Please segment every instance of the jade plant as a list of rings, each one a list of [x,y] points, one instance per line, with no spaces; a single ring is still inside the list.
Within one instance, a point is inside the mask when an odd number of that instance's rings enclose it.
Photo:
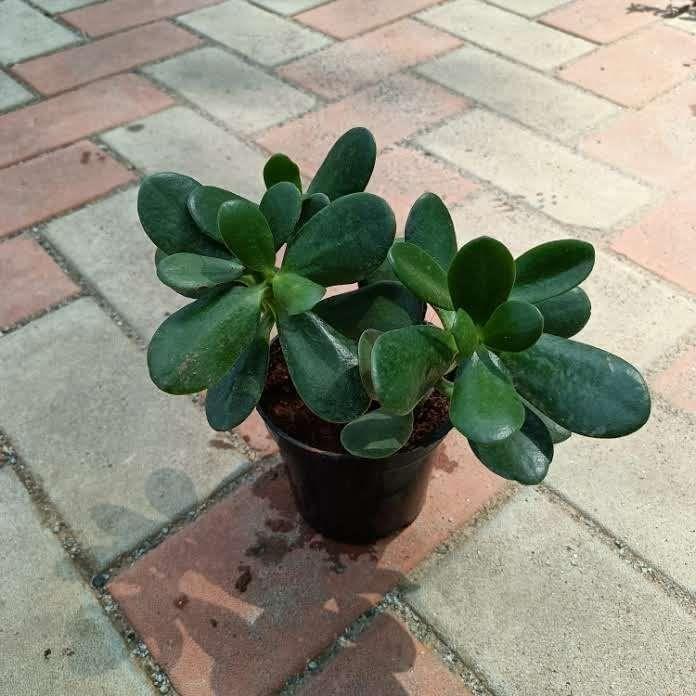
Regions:
[[[505,245],[488,236],[471,240],[458,249],[452,218],[439,196],[427,192],[415,201],[399,240],[393,213],[384,199],[365,191],[374,167],[377,147],[369,130],[355,127],[337,140],[305,192],[297,165],[284,154],[272,155],[262,171],[266,190],[259,203],[180,174],[158,173],[142,180],[137,209],[145,231],[157,247],[156,270],[161,282],[193,301],[166,319],[152,338],[148,352],[149,373],[157,387],[173,395],[206,391],[206,414],[212,428],[225,431],[245,421],[264,391],[274,327],[294,386],[306,406],[324,421],[343,424],[340,440],[347,451],[359,457],[380,459],[397,453],[411,438],[415,408],[436,389],[449,400],[449,418],[484,465],[501,476],[531,485],[542,481],[548,471],[555,445],[574,433],[601,438],[619,437],[639,429],[649,417],[651,397],[637,369],[613,354],[569,339],[584,327],[590,316],[590,302],[581,285],[595,264],[591,244],[571,239],[540,244],[515,259]],[[324,298],[328,286],[353,285],[349,290]],[[425,319],[429,304],[433,321]]]

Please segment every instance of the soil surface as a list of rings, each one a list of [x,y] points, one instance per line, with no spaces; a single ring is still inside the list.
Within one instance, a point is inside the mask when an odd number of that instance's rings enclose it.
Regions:
[[[275,341],[271,347],[269,369],[266,385],[261,401],[265,410],[277,427],[292,437],[314,448],[337,453],[346,453],[340,441],[340,433],[344,425],[325,421],[320,418],[308,408],[300,398],[291,380],[279,343]],[[434,390],[429,397],[414,409],[414,427],[410,439],[402,450],[409,450],[429,443],[433,433],[441,429],[447,421],[449,404],[447,398]],[[377,408],[377,404],[373,404],[370,408]]]

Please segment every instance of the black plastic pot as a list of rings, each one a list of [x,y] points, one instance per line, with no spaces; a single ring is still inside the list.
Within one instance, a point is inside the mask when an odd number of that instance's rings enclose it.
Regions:
[[[260,404],[257,409],[277,443],[288,472],[294,496],[301,515],[310,526],[327,537],[342,542],[357,544],[373,542],[409,525],[416,519],[424,504],[429,480],[438,447],[452,426],[448,421],[435,435],[429,444],[382,459],[368,459],[316,449],[296,440],[276,426]]]

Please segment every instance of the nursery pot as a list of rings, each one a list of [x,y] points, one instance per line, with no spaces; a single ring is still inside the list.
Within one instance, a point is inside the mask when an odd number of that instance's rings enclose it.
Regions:
[[[380,459],[359,458],[350,454],[325,451],[311,447],[287,434],[272,421],[267,411],[259,404],[257,409],[277,444],[287,469],[297,507],[305,521],[324,536],[341,542],[357,544],[369,543],[408,526],[416,519],[424,504],[429,480],[439,445],[452,427],[448,420],[424,445]]]

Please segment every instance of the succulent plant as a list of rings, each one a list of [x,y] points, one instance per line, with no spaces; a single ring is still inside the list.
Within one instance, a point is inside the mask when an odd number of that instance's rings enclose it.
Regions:
[[[592,307],[580,286],[594,267],[594,249],[586,242],[568,239],[538,245],[515,260],[505,245],[489,237],[478,237],[457,250],[455,230],[448,210],[437,194],[425,193],[413,203],[402,238],[395,241],[396,223],[388,203],[365,190],[375,165],[376,145],[369,131],[356,127],[337,140],[304,194],[298,166],[284,154],[272,155],[263,170],[266,192],[258,204],[223,189],[203,185],[182,174],[160,173],[143,179],[137,208],[143,227],[157,247],[156,270],[161,282],[194,301],[168,317],[149,342],[148,365],[154,383],[169,394],[188,394],[207,389],[206,414],[213,429],[226,430],[239,425],[257,405],[265,386],[272,330],[275,325],[293,385],[308,408],[325,421],[344,424],[340,438],[347,451],[366,459],[390,456],[406,445],[412,432],[414,409],[436,389],[450,400],[450,423],[466,437],[480,462],[501,476],[531,485],[544,479],[556,445],[573,432],[593,437],[620,437],[640,428],[650,415],[650,398],[645,382],[633,366],[602,350],[569,339],[586,325]],[[356,288],[324,299],[326,287],[356,283]],[[442,326],[426,322],[426,305],[432,305]],[[279,267],[275,261],[282,246],[286,248]]]

